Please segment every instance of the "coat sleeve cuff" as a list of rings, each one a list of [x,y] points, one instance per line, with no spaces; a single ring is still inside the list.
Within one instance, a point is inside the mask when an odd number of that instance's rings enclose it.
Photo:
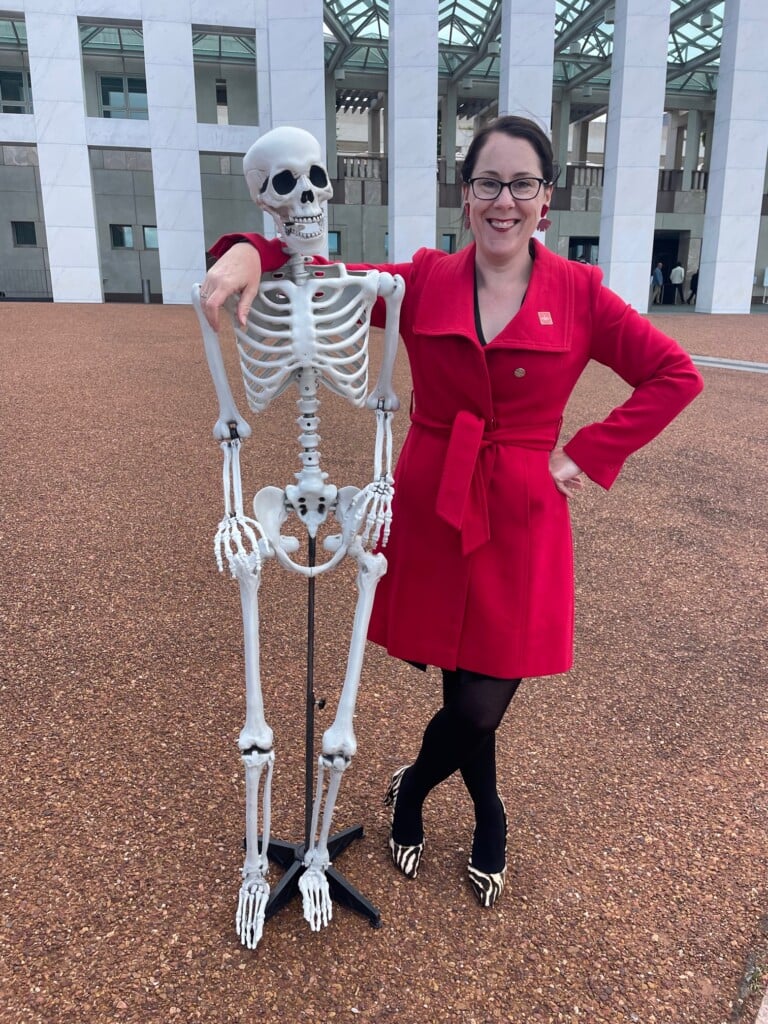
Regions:
[[[258,250],[262,261],[262,270],[267,271],[277,270],[288,261],[288,255],[283,251],[281,241],[277,239],[269,240],[258,234],[244,233],[233,233],[221,237],[210,249],[207,255],[215,262],[237,243],[248,243]]]
[[[590,451],[591,447],[588,438],[583,435],[588,428],[582,428],[574,437],[563,446],[563,450],[590,479],[608,491],[617,478],[623,466],[624,460],[618,463],[608,463],[595,457],[594,453]]]

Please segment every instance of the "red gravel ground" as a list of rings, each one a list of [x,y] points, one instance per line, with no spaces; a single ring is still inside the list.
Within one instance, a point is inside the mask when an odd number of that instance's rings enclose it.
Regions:
[[[421,674],[370,647],[355,721],[360,751],[343,781],[335,825],[364,824],[365,834],[335,864],[381,910],[381,929],[339,906],[328,929],[312,934],[296,900],[269,922],[256,952],[240,947],[234,929],[243,829],[243,775],[236,744],[244,712],[238,585],[215,571],[212,537],[222,509],[219,450],[209,434],[217,411],[194,314],[189,307],[8,305],[2,305],[2,740],[3,792],[0,1012],[1,1024],[103,1024],[281,1022],[720,1024],[753,1020],[768,971],[766,596],[768,560],[768,376],[705,368],[706,392],[661,439],[631,460],[610,495],[591,485],[573,505],[578,565],[577,666],[568,676],[525,681],[501,729],[499,763],[510,823],[508,889],[496,908],[484,912],[475,903],[464,874],[472,827],[469,801],[454,779],[433,794],[426,813],[428,844],[420,879],[408,882],[388,863],[384,792],[391,770],[413,757],[422,727],[440,700],[437,672]],[[303,834],[303,731],[305,584],[268,564],[261,592],[266,702],[277,745],[273,834],[294,841]],[[331,706],[318,714],[318,734],[331,722],[354,599],[351,571],[344,570],[318,581],[316,690]],[[768,316],[712,317],[684,313],[655,318],[695,353],[768,361]],[[294,395],[286,394],[255,426],[244,453],[245,490],[289,482],[298,467]],[[370,476],[372,419],[327,394],[321,407],[324,461],[334,483],[363,485]],[[623,383],[597,366],[587,372],[568,410],[567,429],[599,416],[627,392]],[[407,409],[407,366],[398,366],[398,386]]]

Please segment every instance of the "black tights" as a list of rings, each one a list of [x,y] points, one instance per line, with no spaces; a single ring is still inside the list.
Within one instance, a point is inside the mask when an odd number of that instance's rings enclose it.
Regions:
[[[460,771],[475,808],[476,827],[472,861],[483,871],[499,871],[499,835],[504,826],[503,809],[497,792],[495,733],[521,680],[488,677],[459,668],[454,671],[443,670],[443,706],[430,721],[425,730],[419,755],[402,780],[397,802],[393,833],[397,842],[407,845],[419,843],[423,839],[422,806],[430,791],[456,771]]]

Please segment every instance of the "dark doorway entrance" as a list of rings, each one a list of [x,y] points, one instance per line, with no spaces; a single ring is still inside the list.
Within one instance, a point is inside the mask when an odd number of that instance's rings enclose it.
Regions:
[[[685,263],[681,249],[681,233],[674,231],[656,231],[654,235],[653,256],[651,268],[651,272],[657,263],[661,262],[663,266],[664,286],[661,300],[663,304],[674,304],[674,286],[669,281],[669,273],[678,261]]]
[[[599,251],[599,237],[570,237],[569,244],[568,259],[595,265],[598,263]]]

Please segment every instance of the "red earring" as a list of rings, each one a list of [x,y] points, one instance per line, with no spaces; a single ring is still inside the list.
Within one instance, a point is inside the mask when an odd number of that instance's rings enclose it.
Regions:
[[[471,226],[470,222],[469,213],[469,203],[465,203],[464,208],[464,217],[463,224],[465,229],[469,230]]]
[[[551,221],[545,217],[550,207],[546,204],[543,204],[541,211],[541,216],[537,226],[537,231],[546,231],[551,225]]]

